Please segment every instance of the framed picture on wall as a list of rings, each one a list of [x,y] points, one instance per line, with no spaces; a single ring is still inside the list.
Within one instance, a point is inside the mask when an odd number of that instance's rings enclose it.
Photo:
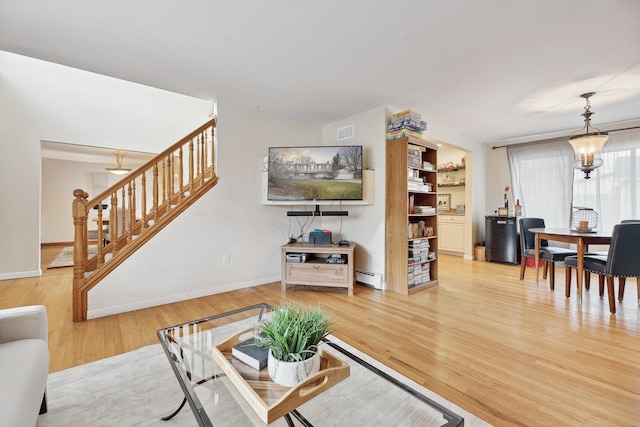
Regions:
[[[446,211],[450,210],[451,200],[451,194],[439,194],[438,197],[438,205],[437,207],[438,211]]]

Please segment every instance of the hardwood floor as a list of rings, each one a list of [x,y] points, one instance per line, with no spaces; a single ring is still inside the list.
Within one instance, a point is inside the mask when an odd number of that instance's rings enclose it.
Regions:
[[[355,296],[349,297],[343,292],[298,289],[282,294],[277,283],[76,323],[72,321],[71,292],[72,268],[45,270],[61,248],[44,247],[42,259],[44,275],[39,278],[0,281],[0,308],[32,304],[45,304],[49,317],[50,372],[53,372],[157,343],[156,329],[263,301],[275,305],[289,300],[302,303],[318,302],[333,312],[337,336],[396,370],[494,425],[562,426],[640,426],[640,313],[634,280],[628,280],[624,301],[618,305],[618,315],[610,316],[606,299],[598,298],[597,285],[585,294],[582,309],[578,307],[575,297],[568,300],[564,297],[564,271],[559,267],[556,272],[556,291],[550,292],[547,281],[535,286],[535,269],[528,267],[524,281],[519,281],[519,267],[440,256],[440,286],[408,297],[356,285]]]

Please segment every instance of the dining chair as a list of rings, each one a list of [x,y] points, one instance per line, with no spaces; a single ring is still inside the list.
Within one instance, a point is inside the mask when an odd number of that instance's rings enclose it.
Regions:
[[[616,311],[614,277],[618,277],[619,283],[619,300],[621,300],[624,292],[625,277],[636,277],[638,292],[638,303],[640,307],[640,244],[640,222],[627,221],[614,226],[611,242],[607,255],[584,254],[584,270],[602,275],[606,278],[610,312],[615,315]],[[570,267],[577,268],[577,256],[565,257],[565,264]]]
[[[535,234],[528,231],[533,228],[545,228],[545,224],[544,219],[531,217],[529,218],[519,218],[521,250],[521,263],[520,280],[523,280],[526,267],[526,258],[531,258],[535,259],[536,255],[535,248]],[[545,275],[548,269],[550,277],[550,289],[555,290],[555,262],[563,261],[567,256],[576,255],[576,251],[568,249],[550,246],[547,240],[541,240],[540,245],[540,254],[539,258],[545,263]],[[565,286],[568,287],[571,280],[567,280]],[[568,288],[565,292],[568,297]]]
[[[601,261],[605,261],[609,251],[590,251],[584,255],[599,256]],[[619,285],[619,300],[622,301],[625,287],[625,277],[618,277]],[[598,274],[599,290],[599,296],[602,297],[604,293],[604,288],[605,276],[601,274]],[[571,268],[577,268],[577,260],[575,264],[571,259],[570,264],[565,264],[565,268],[568,268],[567,279],[570,283],[571,277]],[[592,272],[585,270],[585,289],[589,291],[590,285],[590,277]],[[638,219],[631,219],[627,220],[622,220],[621,223],[629,223],[640,222]],[[640,277],[637,278],[639,288],[640,290]]]

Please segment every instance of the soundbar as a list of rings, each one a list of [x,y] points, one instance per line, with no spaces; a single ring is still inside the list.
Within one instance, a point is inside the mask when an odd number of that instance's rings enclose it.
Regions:
[[[314,212],[310,211],[288,211],[287,214],[287,216],[314,216]]]
[[[286,216],[348,216],[348,211],[320,211],[319,205],[316,205],[315,211],[288,211]]]
[[[286,216],[348,216],[348,211],[324,211],[320,212],[310,211],[288,211]]]
[[[348,211],[323,211],[322,214],[322,216],[348,216]]]

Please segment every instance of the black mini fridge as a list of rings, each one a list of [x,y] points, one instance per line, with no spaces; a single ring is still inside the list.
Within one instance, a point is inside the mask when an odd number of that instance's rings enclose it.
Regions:
[[[518,231],[517,217],[505,216],[485,216],[485,260],[490,261],[514,264],[519,264],[521,259],[519,238]]]

